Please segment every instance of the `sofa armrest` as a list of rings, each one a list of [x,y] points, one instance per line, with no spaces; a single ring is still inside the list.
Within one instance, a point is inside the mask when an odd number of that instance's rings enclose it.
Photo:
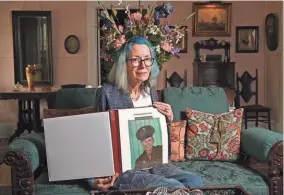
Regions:
[[[269,194],[272,195],[282,195],[283,193],[283,141],[279,141],[274,145],[269,153],[269,170],[268,174],[269,178]]]
[[[30,133],[25,135],[24,135],[9,144],[9,150],[19,151],[22,152],[26,153],[28,159],[31,163],[32,167],[33,172],[34,171],[42,165],[46,163],[46,155],[44,137],[43,133]]]
[[[33,175],[32,167],[30,162],[28,159],[27,155],[23,152],[10,150],[0,154],[0,165],[4,163],[5,164],[9,166],[11,166],[12,182],[12,195],[24,194],[29,195],[34,195],[35,193]]]
[[[260,162],[268,163],[269,159],[269,151],[270,153],[272,147],[278,142],[283,140],[283,135],[279,133],[265,129],[257,127],[253,127],[255,128],[249,128],[245,130],[242,131],[241,136],[241,151],[247,155],[254,158],[255,159]]]

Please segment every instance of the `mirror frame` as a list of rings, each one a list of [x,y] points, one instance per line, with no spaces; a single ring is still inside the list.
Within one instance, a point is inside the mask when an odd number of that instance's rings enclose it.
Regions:
[[[25,67],[21,67],[23,63],[21,58],[23,50],[20,46],[20,37],[19,35],[20,31],[20,27],[18,18],[21,16],[43,16],[47,17],[47,28],[48,56],[47,56],[49,63],[49,73],[50,77],[48,80],[42,81],[35,81],[35,85],[38,86],[47,86],[45,85],[52,86],[53,84],[53,64],[52,43],[52,30],[51,15],[51,11],[12,11],[12,28],[13,34],[14,66],[14,78],[15,84],[18,82],[23,85],[25,86],[27,85],[27,81],[25,77],[23,79],[22,74],[23,76],[22,71],[25,70]]]

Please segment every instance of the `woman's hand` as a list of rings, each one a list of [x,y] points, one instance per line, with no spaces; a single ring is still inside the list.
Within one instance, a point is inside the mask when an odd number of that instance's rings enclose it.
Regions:
[[[114,185],[114,183],[118,176],[118,174],[113,175],[115,176],[110,177],[100,178],[96,178],[92,184],[92,186],[91,184],[92,189],[100,190],[105,191],[103,190],[107,190]]]
[[[173,121],[173,113],[170,105],[166,103],[160,102],[154,102],[153,106],[156,108],[157,108],[157,110],[166,116],[167,122],[169,122],[169,123]]]

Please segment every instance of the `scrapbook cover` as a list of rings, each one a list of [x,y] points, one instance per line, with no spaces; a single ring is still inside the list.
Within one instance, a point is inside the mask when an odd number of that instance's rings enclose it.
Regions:
[[[147,169],[157,164],[168,163],[168,138],[167,127],[165,117],[152,107],[145,108],[137,108],[117,110],[112,110],[108,112],[104,112],[70,116],[54,118],[44,119],[44,125],[49,181],[54,181],[80,179],[109,176],[132,169]]]

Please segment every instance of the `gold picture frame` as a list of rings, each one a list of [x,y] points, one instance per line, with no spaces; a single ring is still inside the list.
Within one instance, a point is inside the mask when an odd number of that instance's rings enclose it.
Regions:
[[[193,3],[193,12],[195,12],[195,15],[193,17],[193,25],[192,36],[208,37],[212,36],[216,37],[217,36],[230,36],[231,34],[231,20],[232,4],[230,3],[209,3],[205,2],[207,3]]]

